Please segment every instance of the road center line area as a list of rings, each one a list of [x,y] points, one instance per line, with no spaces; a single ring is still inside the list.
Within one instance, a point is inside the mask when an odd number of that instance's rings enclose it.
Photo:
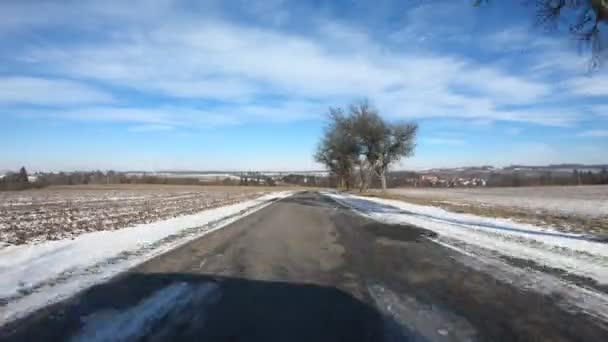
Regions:
[[[371,205],[364,211],[349,204],[347,196],[313,192],[301,192],[277,201],[219,229],[168,250],[103,283],[85,289],[76,295],[33,312],[0,328],[1,341],[297,341],[608,341],[608,318],[605,314],[606,286],[601,281],[602,259],[593,259],[600,265],[587,271],[596,278],[583,277],[584,273],[559,268],[570,264],[546,265],[515,257],[511,252],[517,239],[509,235],[509,253],[502,255],[493,248],[462,240],[446,226],[441,230],[408,223],[404,220],[384,220],[370,213]],[[531,244],[522,241],[522,248],[529,252]],[[401,212],[423,221],[424,216]],[[579,258],[592,260],[586,253]],[[433,225],[443,224],[434,218]]]

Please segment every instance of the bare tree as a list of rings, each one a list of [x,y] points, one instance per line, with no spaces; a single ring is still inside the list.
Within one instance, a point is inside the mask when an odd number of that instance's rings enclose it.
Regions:
[[[351,121],[340,108],[330,108],[328,115],[329,122],[325,130],[321,141],[314,156],[316,161],[326,166],[338,179],[338,187],[349,190],[352,186],[352,181],[355,164],[359,154],[359,147],[353,133]]]
[[[408,123],[404,122],[391,124],[386,122],[381,118],[376,109],[372,108],[367,101],[365,101],[350,107],[350,117],[353,123],[354,134],[360,146],[360,152],[365,158],[366,163],[375,175],[379,178],[383,190],[386,190],[387,186],[386,176],[390,165],[404,157],[408,157],[413,154],[415,146],[415,140],[418,126],[413,123]]]
[[[338,177],[340,188],[350,189],[352,180],[356,177],[358,183],[359,191],[364,191],[370,182],[371,173],[379,178],[383,191],[387,188],[386,176],[390,165],[401,159],[412,155],[415,147],[415,141],[417,130],[417,125],[413,123],[387,123],[381,118],[376,109],[372,107],[365,101],[351,106],[347,116],[341,108],[330,108],[329,115],[329,123],[325,130],[315,156],[316,161],[325,165],[332,173]]]
[[[364,156],[360,156],[356,160],[355,166],[357,171],[357,179],[359,191],[361,193],[365,192],[369,186],[371,182],[371,177],[373,172],[369,164]]]
[[[24,183],[28,183],[29,181],[29,177],[25,167],[21,167],[17,179],[18,182]]]
[[[570,34],[582,44],[588,46],[591,52],[590,67],[591,70],[599,68],[608,56],[607,50],[608,44],[606,40],[606,31],[602,37],[601,28],[605,30],[608,25],[608,0],[527,0],[522,3],[533,8],[535,15],[535,24],[540,27],[551,30],[557,29],[559,25],[565,22],[568,27]],[[473,3],[476,7],[482,4],[491,2],[491,0],[474,0]],[[566,18],[574,18],[568,23]]]

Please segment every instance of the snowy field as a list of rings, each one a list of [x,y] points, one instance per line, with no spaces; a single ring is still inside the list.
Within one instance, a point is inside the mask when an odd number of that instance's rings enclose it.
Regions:
[[[259,188],[143,185],[138,186],[128,185],[63,187],[13,192],[0,192],[0,245],[15,245],[34,242],[72,238],[87,232],[117,229],[195,213],[206,209],[234,203],[263,195],[264,191]]]
[[[66,298],[83,289],[105,280],[137,265],[151,258],[224,226],[269,204],[278,199],[290,196],[291,192],[272,192],[261,196],[236,192],[228,197],[226,193],[216,194],[216,198],[232,201],[247,195],[257,197],[232,204],[209,209],[208,202],[201,199],[200,205],[194,206],[188,209],[197,212],[150,223],[135,224],[126,228],[83,233],[73,238],[0,247],[0,325],[20,317],[39,308]],[[105,193],[103,200],[98,196],[73,196],[80,204],[105,203],[117,201],[116,207],[125,206],[125,202],[131,205],[138,202],[129,202],[142,197],[149,201],[153,198],[171,203],[176,198],[192,199],[192,193],[166,195],[155,192],[144,195],[140,193],[113,193]],[[64,197],[52,195],[48,197],[47,202],[65,201]],[[209,194],[205,192],[196,193],[196,199]],[[32,202],[23,199],[23,203]],[[39,206],[41,200],[37,199]]]
[[[565,308],[571,308],[575,311],[584,312],[608,323],[608,241],[603,241],[598,237],[590,235],[566,233],[544,227],[518,223],[508,219],[492,218],[451,212],[437,207],[412,204],[403,201],[365,197],[329,192],[327,195],[348,206],[360,214],[389,224],[412,225],[430,230],[439,234],[433,241],[458,252],[460,256],[459,261],[472,269],[489,273],[498,280],[513,284],[525,290],[530,290],[560,298]]]
[[[390,193],[416,198],[426,199],[436,201],[447,201],[453,204],[505,207],[544,211],[559,214],[592,217],[608,217],[608,185],[598,185],[596,186],[557,186],[502,188],[411,188],[389,189]]]

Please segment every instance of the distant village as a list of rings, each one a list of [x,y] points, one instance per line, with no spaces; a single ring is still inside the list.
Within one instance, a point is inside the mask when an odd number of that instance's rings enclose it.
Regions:
[[[481,187],[486,186],[487,183],[485,179],[478,178],[474,177],[470,178],[457,177],[447,178],[442,178],[439,176],[431,174],[421,174],[418,178],[414,178],[409,181],[409,185],[415,187]]]
[[[433,169],[421,172],[396,171],[391,173],[390,181],[391,187],[508,187],[531,186],[566,185],[585,185],[608,184],[608,165],[559,164],[561,165],[535,166],[526,166],[516,165],[500,168],[489,166],[442,169]]]
[[[330,187],[335,185],[335,178],[328,171],[291,171],[287,172],[271,171],[170,171],[152,172],[136,171],[122,172],[114,171],[28,172],[24,167],[17,171],[0,171],[0,190],[18,190],[43,187],[51,185],[110,184],[163,184],[188,185],[260,186],[270,186],[291,185],[321,187]],[[608,184],[608,165],[593,165],[563,164],[544,166],[513,166],[498,168],[490,166],[443,169],[434,169],[423,171],[391,171],[388,177],[388,186],[393,188],[402,187],[436,187],[451,188],[474,187],[508,187],[558,185],[581,185]],[[372,181],[371,187],[380,187]]]

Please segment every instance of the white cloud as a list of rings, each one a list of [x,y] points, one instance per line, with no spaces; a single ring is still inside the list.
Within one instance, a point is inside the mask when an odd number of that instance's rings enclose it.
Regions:
[[[311,40],[270,31],[237,26],[222,22],[206,21],[203,25],[183,27],[179,25],[154,31],[148,38],[104,46],[85,48],[67,52],[72,58],[55,60],[64,68],[59,72],[72,72],[79,76],[88,77],[128,85],[145,90],[160,88],[173,96],[197,97],[206,91],[184,91],[188,89],[207,89],[213,98],[215,88],[231,89],[231,96],[251,96],[257,92],[312,96],[326,96],[349,95],[374,91],[398,79],[391,69],[365,59],[354,56],[336,56],[327,53],[323,47]],[[257,89],[246,85],[255,82]]]
[[[37,78],[31,77],[0,77],[0,103],[11,104],[55,105],[74,105],[104,103],[108,103],[113,101],[112,96],[104,92],[98,90],[85,84],[69,80]]]
[[[578,133],[578,136],[583,137],[608,137],[608,129],[598,129],[596,130],[589,130]]]
[[[142,125],[130,127],[127,129],[131,132],[144,132],[163,131],[170,131],[175,129],[175,127],[170,125],[152,124],[148,125]]]
[[[586,77],[579,77],[568,81],[566,85],[574,94],[585,96],[604,97],[608,97],[608,73],[603,73],[605,74],[593,75]]]
[[[122,22],[121,31],[110,30],[100,41],[67,45],[29,47],[26,54],[16,57],[33,69],[56,75],[92,80],[117,87],[133,89],[148,95],[199,100],[203,99],[223,102],[220,110],[204,108],[205,115],[180,115],[185,111],[202,112],[196,106],[185,104],[172,115],[161,115],[160,125],[181,120],[185,117],[213,116],[212,121],[230,123],[252,117],[262,120],[294,120],[319,115],[327,105],[345,104],[353,99],[365,97],[372,99],[387,116],[398,118],[459,118],[471,121],[498,121],[521,122],[555,126],[569,126],[581,119],[581,114],[561,109],[554,94],[565,85],[496,65],[483,64],[468,58],[438,51],[390,47],[372,39],[366,32],[342,22],[319,19],[316,27],[305,34],[281,31],[275,28],[284,24],[281,18],[267,18],[272,24],[266,27],[238,24],[221,18],[212,11],[212,15],[188,14],[181,11],[168,0],[148,8],[137,2],[131,7],[119,6],[117,2],[101,5],[92,2],[82,6],[95,22],[109,21],[111,26]],[[474,10],[464,6],[446,4],[439,6],[423,5],[408,12],[404,28],[418,32],[429,29],[427,18],[439,16],[447,26],[439,25],[429,33],[455,40],[475,26]],[[529,32],[519,29],[510,29],[495,34],[488,44],[530,42]],[[157,124],[160,110],[146,110],[125,102],[122,110],[139,111],[139,122],[150,121]],[[573,95],[588,95],[589,86],[597,94],[600,84],[583,83]],[[537,39],[532,42],[548,51],[560,51],[551,40]],[[65,113],[64,117],[79,116],[97,121],[98,114],[84,113],[80,109]],[[455,31],[450,29],[463,20],[452,20],[457,8],[459,14],[466,15],[469,27],[460,27]],[[269,6],[283,12],[286,7],[279,2]],[[265,13],[264,5],[251,9],[252,13]],[[116,108],[110,116],[116,119],[122,115]],[[278,17],[289,17],[290,13],[282,13]],[[273,99],[272,103],[263,103],[266,98]],[[294,114],[294,102],[299,102]],[[134,18],[139,10],[142,16]]]
[[[392,33],[390,37],[392,41],[401,44],[416,45],[417,43],[423,46],[437,42],[448,43],[462,43],[474,40],[475,35],[474,30],[477,20],[477,11],[474,6],[467,6],[457,1],[429,1],[415,6],[407,3],[408,9],[403,12],[404,19],[402,28],[397,31]]]
[[[27,114],[94,123],[116,122],[132,131],[174,130],[173,135],[186,134],[197,127],[318,119],[328,105],[345,105],[354,99],[369,98],[390,119],[444,119],[501,130],[495,121],[564,127],[579,127],[577,123],[608,114],[605,101],[607,79],[605,75],[584,78],[586,56],[562,40],[540,38],[529,30],[508,27],[502,32],[480,33],[476,9],[452,1],[428,2],[422,6],[400,3],[403,13],[396,14],[394,3],[374,3],[369,10],[382,12],[380,16],[362,11],[368,6],[357,2],[352,4],[360,13],[351,21],[347,12],[337,18],[331,16],[331,5],[315,6],[287,4],[280,0],[252,5],[242,0],[238,4],[215,1],[181,3],[171,0],[148,1],[134,0],[127,6],[120,0],[82,1],[66,5],[61,2],[2,2],[0,6],[4,19],[0,24],[1,61],[8,63],[2,69],[34,75],[45,75],[50,78],[0,77],[0,103],[18,115],[20,105],[62,106],[61,110],[29,109]],[[573,147],[568,153],[547,144],[505,146],[486,155],[501,157],[498,163],[522,162],[529,163],[555,162],[573,156],[582,160],[600,159],[597,151],[590,147],[588,156]],[[471,144],[457,157],[441,155],[423,157],[437,165],[450,158],[453,166],[467,162],[478,164],[489,162],[468,151],[475,147]],[[459,144],[460,140],[447,135],[426,138],[428,144]],[[518,53],[521,47],[526,53],[507,60],[507,53]],[[387,15],[398,19],[395,26],[387,25]],[[222,12],[227,6],[239,13]],[[519,130],[500,131],[516,135]]]
[[[598,115],[604,116],[608,116],[608,105],[596,105],[598,106],[593,106],[591,109],[592,112]]]
[[[52,110],[44,109],[23,111],[23,115],[73,120],[91,122],[115,122],[131,124],[138,124],[138,126],[132,127],[131,130],[140,131],[164,130],[169,128],[207,126],[218,126],[239,124],[249,122],[280,122],[300,120],[318,119],[326,109],[324,106],[309,102],[287,101],[275,104],[244,104],[240,106],[225,105],[216,107],[212,109],[198,109],[185,106],[164,106],[148,108],[107,106],[82,107],[78,109],[64,110]]]
[[[506,144],[491,144],[481,152],[475,151],[476,147],[464,148],[451,148],[449,153],[441,153],[416,155],[412,158],[403,160],[399,165],[399,169],[425,169],[441,167],[454,167],[487,165],[506,166],[515,164],[526,165],[543,165],[565,163],[598,164],[605,163],[605,149],[601,146],[577,145],[556,145],[539,142],[515,142]]]
[[[462,70],[460,77],[454,79],[454,83],[465,88],[471,88],[494,99],[498,102],[502,102],[512,104],[521,103],[528,104],[533,103],[544,97],[550,93],[552,88],[550,84],[530,80],[520,77],[508,75],[495,69],[485,67],[481,68],[477,66],[468,70]]]
[[[482,48],[492,52],[505,54],[515,66],[520,68],[524,65],[530,74],[543,77],[553,74],[563,78],[584,74],[589,71],[590,55],[577,48],[575,40],[569,39],[567,34],[561,32],[557,35],[548,33],[539,28],[525,25],[515,25],[506,27],[495,32],[490,33],[479,39],[480,44]]]
[[[493,50],[500,51],[521,51],[528,48],[533,44],[535,45],[539,44],[539,40],[534,38],[533,34],[530,30],[520,26],[510,26],[512,27],[507,27],[487,35],[487,36],[483,41],[483,47]]]
[[[494,153],[483,158],[484,162],[492,165],[503,166],[516,164],[543,165],[565,163],[571,163],[594,164],[605,163],[605,152],[602,147],[582,145],[563,146],[539,142],[528,142],[497,146],[493,146]]]
[[[202,98],[218,100],[244,101],[253,99],[253,96],[259,91],[254,85],[242,80],[226,78],[217,79],[209,78],[210,79],[174,80],[160,80],[149,85],[150,91],[177,97],[186,98]]]
[[[530,117],[530,111],[503,111],[501,107],[516,105],[532,105],[552,94],[552,83],[545,83],[456,56],[414,53],[391,50],[373,42],[362,32],[347,26],[327,23],[318,30],[326,39],[315,39],[301,35],[234,24],[222,20],[197,18],[195,22],[186,20],[162,22],[146,34],[132,29],[106,43],[49,49],[30,50],[26,57],[39,62],[32,64],[62,75],[66,74],[80,78],[88,78],[149,93],[186,98],[218,100],[235,103],[235,109],[260,97],[278,97],[288,101],[292,99],[314,99],[327,105],[344,103],[354,98],[368,97],[387,110],[387,115],[397,115],[395,111],[405,112],[409,117],[456,117],[470,119],[520,121],[551,125],[566,125],[573,120],[569,114],[555,113]],[[263,109],[273,111],[271,105]]]
[[[157,0],[152,2],[144,0],[133,0],[129,2],[129,6],[125,6],[122,0],[107,0],[102,2],[93,0],[83,0],[68,4],[62,1],[47,1],[43,2],[33,1],[0,1],[0,12],[3,20],[0,21],[0,35],[34,29],[44,29],[50,27],[64,27],[77,28],[84,31],[92,30],[102,25],[107,26],[116,25],[120,27],[126,23],[139,24],[160,20],[168,13],[175,9],[173,0]]]
[[[505,129],[505,133],[512,136],[516,136],[520,135],[523,130],[521,127],[510,127]]]
[[[515,110],[499,109],[491,99],[480,97],[470,97],[451,93],[444,89],[438,89],[433,92],[421,92],[415,89],[406,94],[380,97],[381,101],[379,107],[384,113],[388,113],[398,118],[421,119],[426,118],[444,118],[465,119],[472,124],[476,122],[487,123],[494,121],[516,122],[529,123],[541,125],[563,127],[571,126],[580,119],[580,114],[576,111],[569,111],[559,108],[528,108]]]
[[[436,138],[432,137],[434,138],[423,138],[422,141],[430,144],[441,145],[461,145],[465,143],[465,141],[461,139],[447,138]]]
[[[229,116],[208,111],[179,107],[167,107],[144,108],[116,107],[88,107],[75,110],[65,111],[59,112],[39,111],[40,115],[56,117],[66,119],[97,122],[113,122],[134,123],[159,127],[166,126],[215,125],[221,125],[239,123],[238,117],[232,118]]]

